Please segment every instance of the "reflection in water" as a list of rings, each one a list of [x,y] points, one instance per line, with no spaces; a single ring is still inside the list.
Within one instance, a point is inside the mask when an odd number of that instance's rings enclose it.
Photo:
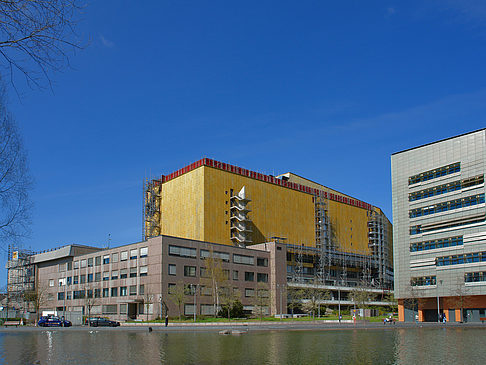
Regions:
[[[5,331],[0,333],[0,363],[17,364],[94,364],[170,364],[187,363],[210,364],[216,363],[245,364],[430,364],[438,363],[449,364],[485,364],[482,349],[486,344],[484,330],[480,328],[388,328],[378,329],[303,331],[252,332],[239,336],[223,336],[216,333],[186,332],[182,333],[148,332],[121,330],[107,331],[61,330]]]

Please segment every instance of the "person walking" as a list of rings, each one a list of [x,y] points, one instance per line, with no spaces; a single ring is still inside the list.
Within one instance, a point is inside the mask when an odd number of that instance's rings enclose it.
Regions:
[[[168,325],[169,318],[167,313],[166,315],[165,318],[165,327],[169,326]]]

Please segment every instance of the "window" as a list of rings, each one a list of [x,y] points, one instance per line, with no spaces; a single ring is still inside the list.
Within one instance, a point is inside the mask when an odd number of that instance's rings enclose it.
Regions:
[[[86,275],[80,275],[80,284],[82,284],[86,283]]]
[[[102,314],[117,314],[117,305],[115,304],[111,304],[107,305],[102,305]]]
[[[87,263],[87,261],[88,260],[84,259],[82,260],[81,261],[81,268],[85,268]]]
[[[420,174],[409,177],[409,182],[408,180],[409,185],[415,184],[423,181],[427,181],[438,177],[447,175],[455,173],[460,171],[460,163],[454,163],[449,165],[445,166],[432,170],[424,172]]]
[[[100,298],[101,296],[101,289],[97,288],[99,289],[94,289],[94,297],[96,298]]]
[[[239,264],[254,265],[254,257],[250,256],[241,255],[235,254],[233,254],[233,262]]]
[[[225,262],[229,262],[230,260],[230,254],[228,253],[216,251],[215,252],[214,250],[212,254],[213,258],[220,259]],[[210,251],[201,249],[200,252],[200,257],[201,259],[205,259],[211,256],[211,252]]]
[[[453,210],[461,208],[468,206],[472,206],[484,203],[485,201],[485,194],[480,194],[476,195],[470,196],[445,202],[438,203],[430,206],[419,208],[409,210],[409,217],[412,218],[424,216],[446,211]]]
[[[67,269],[68,271],[72,270],[72,262],[67,262]]]
[[[88,283],[93,282],[94,276],[93,278],[93,273],[89,273],[87,277],[87,281]]]
[[[147,276],[148,272],[148,266],[140,266],[140,277]]]
[[[50,287],[54,287],[54,280],[52,279],[49,280],[49,285]]]
[[[200,289],[200,295],[205,296],[212,296],[212,291],[211,287],[203,286],[201,286]]]
[[[137,295],[137,286],[135,285],[131,285],[129,288],[129,295],[132,296]]]
[[[111,273],[111,280],[117,280],[118,278],[118,270],[113,270]]]
[[[210,276],[209,271],[206,269],[208,268],[200,267],[200,277],[205,278],[209,278]]]
[[[110,255],[104,255],[103,258],[103,264],[109,264],[110,260]]]
[[[58,267],[58,271],[60,272],[64,272],[65,270],[65,264],[63,263],[61,264],[59,264]]]
[[[257,282],[261,282],[266,283],[268,282],[268,274],[264,273],[257,273]]]
[[[254,281],[254,273],[252,272],[245,272],[245,281]]]
[[[101,272],[96,272],[95,275],[95,282],[100,282],[101,280]]]
[[[137,259],[137,249],[133,249],[131,250],[130,251],[130,258],[131,260],[136,259]]]
[[[71,291],[67,291],[66,294],[66,298],[67,300],[71,300],[72,298],[72,293]]]
[[[196,275],[196,267],[194,266],[184,266],[184,276],[189,277],[195,277]]]
[[[95,256],[95,264],[96,266],[100,266],[101,264],[101,256],[97,256],[96,258]]]
[[[234,281],[238,281],[239,279],[239,272],[237,270],[233,270],[233,279]]]
[[[72,277],[67,277],[67,285],[71,285],[72,283]]]
[[[176,275],[176,265],[174,264],[169,264],[168,267],[168,274],[171,275]]]
[[[463,245],[463,236],[458,236],[456,237],[452,237],[434,240],[429,241],[410,243],[410,252],[415,252],[440,248],[450,247]]]
[[[118,295],[118,289],[117,287],[113,287],[112,289],[111,287],[111,297],[117,297]]]
[[[87,294],[87,298],[93,298],[93,291],[92,289],[88,289],[86,292]]]
[[[128,304],[121,304],[119,305],[120,313],[121,314],[127,314],[128,308]]]
[[[255,291],[254,289],[246,288],[245,291],[245,297],[254,297]]]
[[[268,267],[268,258],[257,258],[257,266]]]
[[[131,279],[133,277],[137,277],[137,267],[131,267],[130,270],[130,275]]]
[[[119,261],[119,254],[117,253],[113,253],[112,256],[112,262],[115,263]]]
[[[103,272],[103,281],[108,281],[110,278],[110,274],[107,270],[106,272]]]
[[[226,269],[222,269],[223,277],[227,280],[231,279],[230,278],[230,270]]]
[[[83,290],[76,290],[74,291],[73,292],[73,299],[81,299],[85,298],[85,291]]]
[[[88,267],[93,267],[93,258],[88,258],[87,265],[88,263]]]
[[[109,288],[103,288],[102,293],[103,293],[103,297],[108,297],[109,295]]]
[[[169,255],[185,257],[196,258],[196,249],[194,248],[189,248],[177,246],[169,245]]]
[[[128,258],[128,251],[123,251],[121,252],[120,261],[126,261]]]
[[[64,300],[64,292],[58,292],[57,295],[57,300]]]
[[[79,277],[77,276],[73,276],[73,282],[74,284],[78,284],[79,282]]]
[[[140,284],[142,285],[139,285],[139,295],[143,295],[145,294],[144,289],[144,284]]]
[[[74,261],[74,269],[78,269],[79,267],[79,261]]]
[[[168,283],[168,292],[169,294],[173,294],[176,287],[176,284],[172,283]]]
[[[184,307],[184,315],[193,315],[195,312],[195,308],[194,304],[185,304]]]
[[[419,277],[411,278],[411,286],[423,286],[436,285],[436,276],[426,276],[424,277]]]
[[[140,249],[140,256],[141,258],[149,256],[148,255],[148,247],[143,247],[141,248]]]
[[[127,287],[125,286],[121,287],[120,288],[120,296],[127,296]]]
[[[120,272],[120,279],[124,279],[128,277],[128,271],[125,267],[125,269],[121,269]]]

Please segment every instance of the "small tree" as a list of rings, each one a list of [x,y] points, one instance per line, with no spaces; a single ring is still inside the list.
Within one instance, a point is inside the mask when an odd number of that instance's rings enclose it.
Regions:
[[[231,317],[231,312],[233,309],[235,304],[240,301],[241,295],[241,294],[239,290],[234,290],[233,291],[231,287],[224,287],[221,291],[221,303],[223,308],[224,308],[228,318],[229,321]]]
[[[88,314],[87,317],[90,318],[91,316],[91,312],[92,308],[96,305],[98,301],[94,294],[94,289],[90,286],[85,286],[84,303],[86,309]],[[88,323],[90,326],[90,323],[88,319]]]
[[[254,293],[253,302],[254,307],[253,312],[256,316],[259,316],[261,321],[263,320],[263,315],[266,314],[266,309],[268,308],[270,300],[268,286],[267,284],[260,282],[257,286]]]
[[[181,320],[182,310],[182,306],[185,300],[186,293],[186,289],[184,284],[182,280],[172,287],[171,288],[169,292],[169,297],[172,302],[177,305],[179,312],[179,320]]]
[[[222,260],[215,257],[212,249],[210,249],[209,256],[205,258],[205,262],[206,278],[201,278],[200,282],[202,286],[206,287],[211,288],[211,294],[213,298],[214,313],[216,314],[220,305],[220,298],[221,288],[225,287],[227,280],[227,276],[224,272],[222,266]]]
[[[351,298],[357,308],[359,309],[359,308],[363,309],[368,308],[368,302],[374,299],[374,294],[371,293],[366,285],[362,280],[352,291],[351,294]]]
[[[398,307],[398,303],[394,296],[394,294],[395,293],[391,292],[386,295],[385,299],[389,304],[390,309],[393,313],[397,311]]]
[[[287,295],[288,307],[291,309],[292,319],[294,315],[294,309],[302,307],[301,306],[301,300],[304,298],[305,292],[303,289],[293,288],[289,288],[287,291]]]
[[[47,299],[47,287],[45,286],[40,285],[36,285],[34,289],[35,290],[28,291],[24,293],[24,297],[25,301],[32,304],[35,310],[36,314],[36,322],[40,321],[39,320],[39,315],[40,309],[45,303]]]
[[[147,291],[145,291],[143,297],[143,304],[145,308],[146,316],[146,321],[148,321],[148,318],[150,306],[154,301],[154,295],[151,293]]]
[[[330,298],[330,293],[328,289],[319,288],[317,282],[312,285],[304,290],[304,296],[307,300],[303,306],[304,310],[310,314],[312,313],[313,321],[315,318],[315,312],[318,311],[320,312],[320,304],[321,300],[325,300]]]

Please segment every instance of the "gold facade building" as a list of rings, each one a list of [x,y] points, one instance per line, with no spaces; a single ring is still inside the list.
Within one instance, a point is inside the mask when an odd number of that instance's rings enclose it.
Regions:
[[[393,279],[392,264],[392,231],[390,222],[379,208],[289,172],[278,176],[266,175],[210,159],[204,158],[168,175],[146,181],[144,188],[144,239],[163,235],[167,235],[189,239],[243,247],[278,240],[288,245],[288,278],[292,281],[318,280],[331,285],[342,282],[357,282],[365,279],[371,284],[390,288]]]

